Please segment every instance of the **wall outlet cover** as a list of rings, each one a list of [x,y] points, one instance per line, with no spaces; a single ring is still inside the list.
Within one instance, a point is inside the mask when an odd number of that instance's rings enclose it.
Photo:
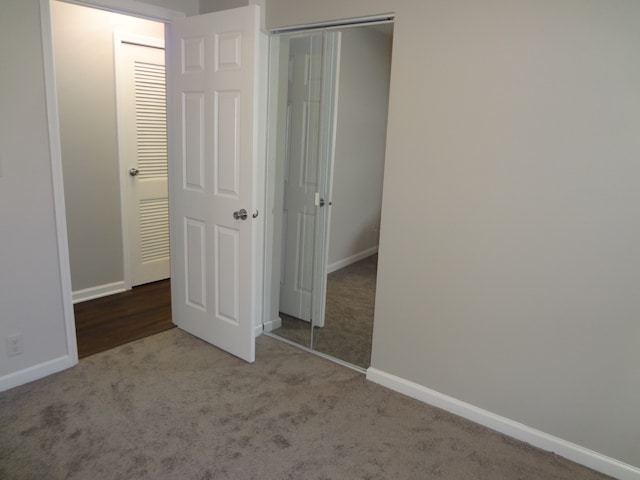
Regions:
[[[24,353],[23,340],[22,334],[18,333],[18,334],[11,335],[6,337],[7,353],[9,357],[19,355]]]

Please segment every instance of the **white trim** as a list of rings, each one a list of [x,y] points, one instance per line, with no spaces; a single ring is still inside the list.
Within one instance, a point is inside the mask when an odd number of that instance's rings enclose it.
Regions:
[[[121,67],[119,69],[119,59],[122,55],[122,40],[132,41],[137,43],[139,40],[128,36],[126,32],[113,31],[113,58],[115,82],[114,91],[116,110],[116,140],[118,151],[118,159],[119,173],[118,177],[120,194],[120,205],[123,258],[122,267],[123,265],[124,289],[129,289],[132,287],[131,274],[131,261],[129,221],[130,209],[128,208],[129,204],[129,188],[126,188],[124,176],[125,174],[123,138],[124,135],[122,123],[122,92],[124,88]],[[75,300],[76,292],[74,292],[74,303],[81,300]]]
[[[54,63],[50,5],[48,0],[40,0],[40,10],[42,37],[46,105],[51,166],[53,197],[61,288],[60,292],[63,309],[64,324],[67,347],[67,354],[64,368],[70,367],[78,363],[77,345],[74,314],[71,291],[72,290],[64,192],[62,168],[62,159]]]
[[[114,40],[114,52],[121,43],[134,43],[135,45],[153,47],[164,50],[165,48],[165,43],[164,38],[145,36],[125,31],[119,31],[117,30],[113,32]]]
[[[44,362],[10,374],[0,377],[0,392],[31,382],[72,367],[77,364],[77,355],[73,355],[69,354],[55,359]]]
[[[327,275],[341,269],[366,258],[377,253],[378,251],[378,246],[375,246],[343,259],[335,262],[327,266]]]
[[[366,379],[423,402],[445,410],[542,449],[551,452],[588,467],[621,480],[640,480],[640,469],[594,451],[493,413],[389,373],[371,367],[367,370]]]
[[[281,328],[282,324],[282,320],[279,316],[277,318],[264,322],[263,327],[263,331],[266,332],[271,332],[276,329]]]
[[[74,304],[111,295],[124,292],[132,288],[127,286],[125,281],[120,281],[79,290],[73,292],[73,302]]]
[[[150,4],[135,0],[59,0],[69,3],[127,15],[166,22],[187,17],[185,13]]]
[[[278,120],[276,113],[277,108],[273,108],[273,99],[277,98],[277,72],[273,72],[271,65],[274,61],[272,55],[275,44],[280,40],[275,36],[269,38],[268,53],[266,113],[265,150],[265,178],[264,193],[265,209],[263,213],[265,238],[264,237],[263,268],[263,293],[262,316],[264,327],[264,331],[268,332],[272,330],[274,326],[266,326],[273,321],[265,320],[271,316],[272,305],[277,302],[278,295],[275,289],[279,289],[279,282],[271,282],[274,271],[274,254],[273,247],[276,234],[274,230],[275,218],[275,191],[276,168],[274,160],[276,156],[276,147],[272,133]],[[278,258],[275,263],[280,263]]]
[[[266,9],[266,0],[249,0],[248,4],[258,6],[260,10],[260,30],[264,32],[266,32],[266,21],[265,17]]]
[[[255,62],[254,67],[257,73],[258,80],[254,86],[254,93],[256,113],[254,120],[254,143],[255,153],[253,186],[255,203],[252,207],[254,227],[252,246],[255,264],[255,268],[252,275],[253,307],[256,337],[262,334],[265,315],[265,289],[264,285],[266,265],[265,255],[266,241],[266,202],[267,152],[268,80],[269,50],[269,36],[259,28],[257,33]],[[262,7],[255,5],[259,12],[263,16]]]

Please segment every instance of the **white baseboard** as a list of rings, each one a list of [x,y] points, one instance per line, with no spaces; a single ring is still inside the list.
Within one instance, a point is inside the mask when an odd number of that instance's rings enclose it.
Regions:
[[[99,286],[87,288],[82,290],[74,291],[72,295],[74,304],[114,294],[123,292],[127,290],[124,280]]]
[[[266,332],[270,332],[279,328],[282,326],[282,319],[279,317],[275,318],[277,319],[270,320],[266,322],[263,325],[265,333]]]
[[[371,248],[364,250],[356,254],[346,258],[333,263],[327,266],[327,275],[343,268],[366,258],[377,253],[378,251],[378,246],[376,246]]]
[[[535,429],[501,416],[495,414],[423,386],[371,367],[367,370],[366,379],[418,400],[442,409],[547,451],[553,452],[570,460],[621,480],[640,480],[640,468],[629,465],[581,446]]]
[[[47,376],[72,367],[78,363],[77,356],[71,355],[66,355],[61,357],[6,375],[0,378],[0,392],[43,378]]]

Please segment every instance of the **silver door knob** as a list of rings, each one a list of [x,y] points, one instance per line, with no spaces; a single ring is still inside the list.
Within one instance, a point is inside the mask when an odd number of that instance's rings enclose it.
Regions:
[[[246,220],[248,216],[248,214],[246,210],[244,209],[240,209],[240,210],[233,213],[233,216],[235,220]]]
[[[136,168],[132,168],[129,170],[129,174],[132,176],[137,176],[139,174],[139,170]]]

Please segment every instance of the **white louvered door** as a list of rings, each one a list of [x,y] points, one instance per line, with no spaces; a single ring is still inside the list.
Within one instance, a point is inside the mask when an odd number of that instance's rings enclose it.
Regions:
[[[125,245],[129,260],[128,269],[131,287],[167,278],[170,274],[168,199],[168,182],[166,108],[165,55],[162,40],[143,39],[121,34],[116,36],[118,119],[119,127],[120,163],[123,174],[123,195],[126,237]]]

